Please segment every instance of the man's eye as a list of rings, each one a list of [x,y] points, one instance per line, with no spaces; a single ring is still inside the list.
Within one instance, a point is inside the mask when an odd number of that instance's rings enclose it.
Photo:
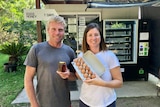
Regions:
[[[59,29],[60,32],[63,32],[63,29]]]
[[[50,29],[53,31],[55,31],[55,29]]]

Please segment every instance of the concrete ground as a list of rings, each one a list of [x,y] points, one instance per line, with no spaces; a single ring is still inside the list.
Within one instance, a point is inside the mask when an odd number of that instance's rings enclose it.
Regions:
[[[134,98],[135,101],[139,101],[140,105],[129,106],[125,106],[128,107],[151,107],[151,106],[142,106],[141,102],[138,100],[145,100],[142,98],[149,98],[154,99],[155,97],[156,101],[158,97],[157,96],[157,90],[156,83],[158,82],[158,78],[150,74],[149,75],[149,80],[147,81],[142,81],[144,80],[138,81],[125,81],[123,87],[118,89],[116,89],[117,96],[118,98],[117,102],[119,106],[116,107],[124,107],[126,107],[122,105],[121,101],[125,103],[122,103],[126,105],[126,101],[128,100],[128,101],[127,105],[129,102],[129,99],[132,98],[131,102]],[[17,106],[20,104],[29,104],[29,101],[26,94],[25,90],[24,88],[20,94],[19,92],[19,94],[16,98],[12,103],[15,107],[23,107],[21,106]],[[79,80],[77,81],[78,87],[78,91],[71,91],[71,97],[72,103],[72,107],[78,107],[78,103],[80,90],[81,82],[82,84],[81,80]],[[36,79],[34,82],[36,86]],[[159,105],[157,106],[155,106],[156,107],[160,107]],[[158,99],[159,101],[160,103],[160,99]],[[157,101],[153,102],[154,103]],[[25,107],[27,106],[22,106]],[[120,106],[121,104],[122,106]]]

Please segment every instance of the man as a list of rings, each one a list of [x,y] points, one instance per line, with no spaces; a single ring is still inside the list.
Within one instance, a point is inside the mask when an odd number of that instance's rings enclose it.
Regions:
[[[64,18],[59,16],[53,16],[48,22],[46,28],[47,26],[47,32],[49,36],[49,40],[44,42],[33,45],[30,50],[28,54],[24,63],[26,65],[26,69],[24,79],[24,83],[26,91],[30,101],[31,107],[70,107],[71,105],[70,97],[70,93],[68,85],[68,80],[75,80],[76,78],[75,73],[74,75],[74,70],[71,64],[72,60],[76,57],[74,51],[68,46],[62,43],[63,37],[64,39],[65,28],[66,24]],[[66,70],[65,72],[57,71],[58,67],[58,63],[61,61],[66,62]],[[36,92],[35,92],[33,84],[33,79],[36,73],[37,77],[37,83]]]

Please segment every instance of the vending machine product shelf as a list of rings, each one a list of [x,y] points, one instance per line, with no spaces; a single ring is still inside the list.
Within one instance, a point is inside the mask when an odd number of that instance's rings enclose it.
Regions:
[[[117,56],[120,62],[121,66],[121,67],[123,70],[123,76],[124,80],[130,80],[144,78],[145,81],[149,80],[148,79],[148,67],[149,61],[148,63],[149,47],[149,36],[150,38],[149,31],[144,29],[148,28],[148,24],[149,23],[144,21],[133,19],[113,19],[115,20],[109,19],[105,19],[107,20],[103,20],[103,33],[106,44],[109,50],[112,50]],[[147,25],[143,25],[143,24],[147,24]]]

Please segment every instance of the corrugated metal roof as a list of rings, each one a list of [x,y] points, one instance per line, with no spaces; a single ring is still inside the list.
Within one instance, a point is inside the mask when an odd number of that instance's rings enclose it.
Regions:
[[[89,2],[96,2],[101,3],[99,2],[103,3],[116,4],[121,4],[132,3],[130,4],[139,3],[144,3],[149,2],[158,1],[160,0],[41,0],[44,2],[42,3],[49,4],[87,4]]]

